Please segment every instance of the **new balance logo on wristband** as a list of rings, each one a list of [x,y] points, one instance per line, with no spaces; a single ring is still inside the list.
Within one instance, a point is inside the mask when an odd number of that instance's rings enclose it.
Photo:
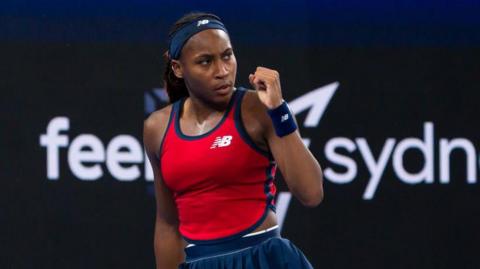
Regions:
[[[213,149],[219,147],[226,147],[230,145],[233,137],[229,135],[220,137],[216,137],[213,143],[210,148],[211,149]]]
[[[209,23],[209,20],[201,20],[197,22],[197,27],[201,27],[199,26],[207,24]]]
[[[289,115],[287,114],[285,114],[281,116],[281,122],[287,121],[289,119]]]

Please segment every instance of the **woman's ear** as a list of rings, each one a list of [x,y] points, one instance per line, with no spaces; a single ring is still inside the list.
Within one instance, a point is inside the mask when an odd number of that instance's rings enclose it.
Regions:
[[[180,62],[177,60],[171,60],[171,66],[172,70],[177,78],[183,78],[183,71]]]

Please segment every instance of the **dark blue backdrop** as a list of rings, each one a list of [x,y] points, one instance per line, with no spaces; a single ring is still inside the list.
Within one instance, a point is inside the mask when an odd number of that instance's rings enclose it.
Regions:
[[[478,30],[480,26],[480,3],[474,0],[448,1],[357,1],[353,0],[343,1],[257,1],[249,0],[233,2],[223,1],[195,1],[173,0],[151,1],[144,0],[134,1],[123,0],[119,1],[104,0],[98,1],[59,1],[8,0],[0,2],[0,14],[1,18],[0,39],[4,41],[75,42],[163,42],[168,27],[182,14],[192,10],[211,11],[222,17],[235,36],[235,40],[241,43],[290,44],[298,45],[341,46],[379,46],[383,45],[402,46],[470,46],[480,44],[480,35]]]

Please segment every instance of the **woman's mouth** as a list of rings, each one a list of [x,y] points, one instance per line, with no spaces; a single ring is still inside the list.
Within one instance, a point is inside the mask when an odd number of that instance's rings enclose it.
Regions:
[[[231,85],[230,84],[227,84],[223,85],[215,89],[215,92],[219,94],[225,94],[229,92],[230,90]]]

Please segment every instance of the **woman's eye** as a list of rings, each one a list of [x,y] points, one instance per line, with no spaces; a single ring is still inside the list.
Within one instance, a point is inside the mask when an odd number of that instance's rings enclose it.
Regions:
[[[206,59],[204,60],[202,60],[198,61],[198,64],[203,65],[208,65],[210,62],[210,60]]]
[[[223,57],[225,60],[229,60],[230,59],[232,54],[230,53],[223,56]]]

